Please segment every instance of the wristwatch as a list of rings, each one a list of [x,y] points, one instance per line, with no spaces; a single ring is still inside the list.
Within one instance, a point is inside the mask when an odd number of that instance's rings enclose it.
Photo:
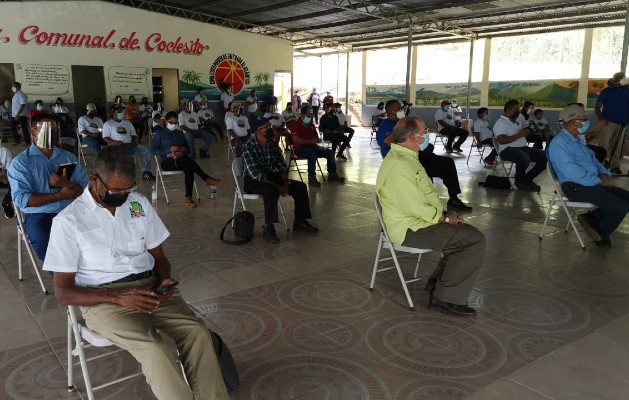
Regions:
[[[446,216],[444,220],[445,223],[450,223],[450,221],[449,217]]]

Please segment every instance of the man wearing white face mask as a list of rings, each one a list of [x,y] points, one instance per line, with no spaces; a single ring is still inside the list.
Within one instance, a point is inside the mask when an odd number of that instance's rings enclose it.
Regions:
[[[593,151],[586,147],[584,136],[589,127],[588,114],[583,107],[576,105],[570,105],[560,112],[560,117],[563,122],[563,129],[551,142],[548,147],[548,159],[555,170],[565,196],[571,201],[591,203],[599,207],[595,210],[578,216],[578,220],[597,245],[605,247],[611,247],[610,235],[620,224],[629,210],[629,191],[613,186],[610,179],[611,173],[596,159]]]
[[[193,104],[188,99],[184,99],[183,104],[183,109],[178,116],[179,129],[183,132],[190,148],[190,157],[194,159],[196,155],[195,137],[202,139],[202,146],[199,150],[199,158],[210,158],[209,150],[213,140],[212,136],[209,132],[201,130],[198,114],[192,110]]]
[[[469,134],[467,130],[457,127],[454,120],[454,115],[450,111],[451,102],[448,100],[443,100],[440,105],[440,109],[435,112],[435,120],[437,124],[437,128],[439,133],[447,136],[447,140],[445,148],[446,152],[450,153],[455,152],[462,153],[461,145],[465,142]],[[457,136],[459,138],[455,144],[454,140]]]
[[[101,118],[97,116],[97,110],[96,105],[92,103],[88,103],[86,107],[87,114],[80,117],[77,124],[78,126],[77,130],[81,136],[82,142],[88,145],[97,155],[100,153],[102,147],[108,144],[102,139],[103,123]]]
[[[137,134],[131,122],[125,119],[125,107],[119,104],[114,104],[111,108],[111,119],[106,122],[103,126],[102,136],[105,142],[109,145],[120,145],[133,154],[142,157],[143,163],[143,167],[142,180],[154,180],[155,176],[150,172],[150,151],[145,146],[137,144]]]
[[[448,191],[449,197],[447,207],[465,211],[473,210],[457,197],[461,192],[458,175],[454,161],[449,157],[434,154],[434,146],[430,143],[428,135],[424,150],[420,152],[418,157],[420,162],[431,179],[435,177],[441,178]],[[377,135],[377,141],[381,148],[381,154],[384,159],[390,149],[390,145],[394,139],[393,130],[400,119],[404,118],[404,113],[398,100],[391,100],[386,103],[385,108],[387,117],[380,123]]]
[[[14,158],[10,165],[8,173],[12,194],[13,203],[26,214],[25,229],[33,248],[40,259],[44,260],[48,243],[53,218],[83,192],[83,188],[87,186],[88,180],[87,175],[75,155],[56,146],[59,135],[59,127],[51,115],[36,115],[31,121],[32,144],[24,151]],[[63,164],[74,164],[74,166],[65,168],[60,176],[58,168]]]
[[[17,131],[17,127],[20,126],[22,131],[22,138],[26,144],[30,144],[30,135],[28,129],[27,95],[21,90],[21,84],[18,82],[13,82],[12,87],[13,95],[11,103],[12,132],[17,146],[21,141]]]
[[[476,314],[475,310],[467,305],[467,300],[483,264],[485,252],[485,237],[479,230],[465,223],[458,213],[445,210],[429,177],[419,161],[418,155],[428,147],[429,139],[425,122],[419,117],[405,117],[397,123],[393,132],[390,152],[384,159],[377,175],[376,190],[384,221],[391,241],[395,244],[418,248],[430,248],[443,254],[443,258],[425,288],[431,293],[431,306],[441,312],[456,316],[471,316]]]

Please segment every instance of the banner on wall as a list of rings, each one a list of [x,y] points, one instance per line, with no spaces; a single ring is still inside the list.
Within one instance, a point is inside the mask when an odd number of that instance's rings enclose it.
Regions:
[[[416,99],[415,104],[421,106],[439,107],[441,101],[445,99],[451,100],[456,99],[461,107],[467,106],[467,97],[468,87],[467,83],[438,83],[434,84],[417,84],[416,93]],[[480,99],[481,83],[472,83],[470,95],[470,106],[480,106]]]
[[[406,99],[406,86],[376,85],[366,86],[366,105],[376,105],[380,102],[385,102],[389,100],[396,99],[401,101]]]
[[[116,66],[108,68],[107,72],[110,95],[114,96],[121,95],[121,96],[128,95],[148,95],[151,91],[151,86],[149,86],[149,77],[151,76],[151,72],[150,68],[142,67],[130,67]]]
[[[60,96],[68,93],[70,86],[70,72],[66,66],[58,65],[22,64],[16,64],[15,68],[16,72],[16,81],[21,82],[22,90],[30,95],[37,95]]]
[[[518,100],[521,104],[525,101],[530,101],[534,102],[536,107],[547,108],[564,108],[567,104],[572,103],[577,101],[577,93],[579,84],[577,80],[541,80],[537,81],[499,82],[491,82],[489,85],[489,106],[502,107],[508,100],[513,99]]]

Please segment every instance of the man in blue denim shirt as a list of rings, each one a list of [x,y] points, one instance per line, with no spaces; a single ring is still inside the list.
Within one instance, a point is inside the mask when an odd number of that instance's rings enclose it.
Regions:
[[[569,105],[560,114],[564,129],[554,138],[548,148],[548,159],[555,170],[563,191],[567,198],[572,201],[593,203],[598,209],[578,216],[579,221],[589,235],[593,238],[597,245],[611,247],[611,242],[609,236],[620,224],[629,210],[629,191],[613,186],[610,179],[611,173],[596,159],[593,151],[586,147],[583,137],[589,126],[588,112],[578,105]]]
[[[46,253],[53,218],[77,197],[81,195],[88,182],[87,175],[75,155],[56,146],[58,141],[59,133],[58,124],[52,116],[40,114],[32,118],[30,132],[32,139],[32,144],[26,150],[15,157],[9,168],[8,175],[12,193],[13,203],[26,214],[25,229],[31,243],[38,257],[43,260]],[[67,173],[68,169],[64,169],[61,175],[57,174],[58,165],[69,163],[75,164],[74,171],[70,177]]]

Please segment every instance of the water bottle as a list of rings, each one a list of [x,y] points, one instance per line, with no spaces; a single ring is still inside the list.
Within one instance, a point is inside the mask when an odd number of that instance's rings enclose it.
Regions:
[[[217,189],[216,185],[211,185],[210,188],[210,198],[214,200],[217,198]]]
[[[151,195],[152,205],[157,205],[157,195],[156,186],[154,183],[152,186],[152,191]]]

